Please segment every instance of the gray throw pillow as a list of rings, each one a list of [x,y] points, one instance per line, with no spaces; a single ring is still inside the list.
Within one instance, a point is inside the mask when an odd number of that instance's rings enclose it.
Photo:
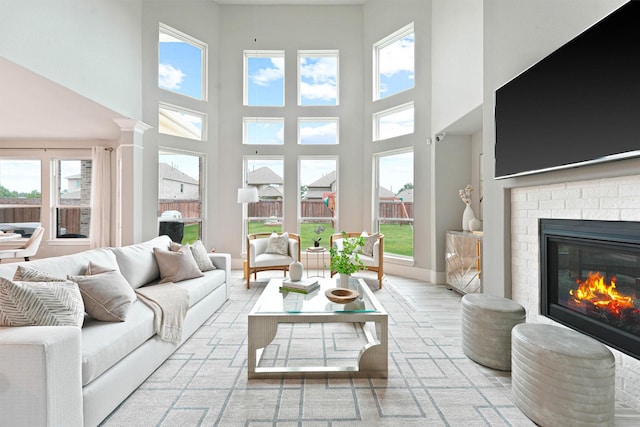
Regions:
[[[272,233],[268,240],[266,249],[264,253],[283,255],[288,255],[288,250],[289,240],[288,231],[279,236],[275,233]]]
[[[196,240],[190,247],[193,256],[199,268],[202,272],[213,270],[216,268],[211,260],[203,243],[201,240]]]
[[[365,243],[362,249],[362,253],[365,255],[369,256],[373,256],[373,251],[375,243],[378,241],[379,237],[379,233],[375,233],[369,236],[364,236],[365,239]]]
[[[121,273],[115,270],[90,263],[87,269],[87,275],[81,276],[68,276],[68,279],[78,284],[84,303],[86,312],[92,317],[97,320],[109,322],[120,322],[125,321],[132,303],[137,299],[133,289]]]
[[[0,277],[0,326],[72,326],[81,327],[84,320],[84,307],[81,295],[77,285],[69,281],[43,282],[33,282],[13,281]]]
[[[153,251],[160,271],[161,281],[158,283],[177,282],[193,278],[200,277],[204,275],[198,267],[193,257],[192,253],[189,249],[184,248],[179,251],[175,252],[154,247]]]

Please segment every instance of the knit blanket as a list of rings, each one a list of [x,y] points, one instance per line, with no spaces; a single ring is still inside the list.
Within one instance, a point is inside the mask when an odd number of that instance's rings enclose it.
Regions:
[[[186,289],[174,283],[165,283],[135,289],[136,294],[141,301],[151,308],[154,314],[154,330],[163,341],[167,341],[177,345],[182,341],[182,330],[185,317],[189,307],[189,295]]]

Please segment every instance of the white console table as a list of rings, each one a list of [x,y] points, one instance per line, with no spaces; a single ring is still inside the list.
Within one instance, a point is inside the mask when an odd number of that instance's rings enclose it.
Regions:
[[[453,289],[462,294],[471,293],[478,293],[482,292],[481,268],[482,264],[482,234],[477,234],[465,231],[448,231],[446,238],[446,281],[448,289]]]

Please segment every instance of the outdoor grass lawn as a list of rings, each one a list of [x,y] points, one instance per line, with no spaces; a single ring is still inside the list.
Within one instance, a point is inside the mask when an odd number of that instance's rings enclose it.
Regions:
[[[381,224],[380,228],[380,232],[385,235],[384,243],[385,253],[393,255],[413,257],[413,230],[410,225],[388,224]],[[301,223],[301,250],[313,246],[314,231],[319,223]],[[261,222],[250,222],[249,227],[249,233],[282,232],[281,227],[266,226]],[[322,239],[320,242],[321,246],[328,249],[330,235],[334,233],[330,223],[324,223],[325,230],[319,235]],[[186,238],[186,226],[185,228],[185,240]]]
[[[192,243],[199,239],[199,225],[200,224],[197,223],[193,224],[185,224],[184,228],[184,232],[182,242],[182,244],[191,243]]]

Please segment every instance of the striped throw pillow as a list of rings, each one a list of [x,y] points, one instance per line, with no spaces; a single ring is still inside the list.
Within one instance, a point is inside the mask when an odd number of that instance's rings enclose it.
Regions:
[[[69,281],[55,282],[35,282],[13,281],[0,277],[0,326],[72,326],[81,327],[84,320],[84,305],[77,284]]]

